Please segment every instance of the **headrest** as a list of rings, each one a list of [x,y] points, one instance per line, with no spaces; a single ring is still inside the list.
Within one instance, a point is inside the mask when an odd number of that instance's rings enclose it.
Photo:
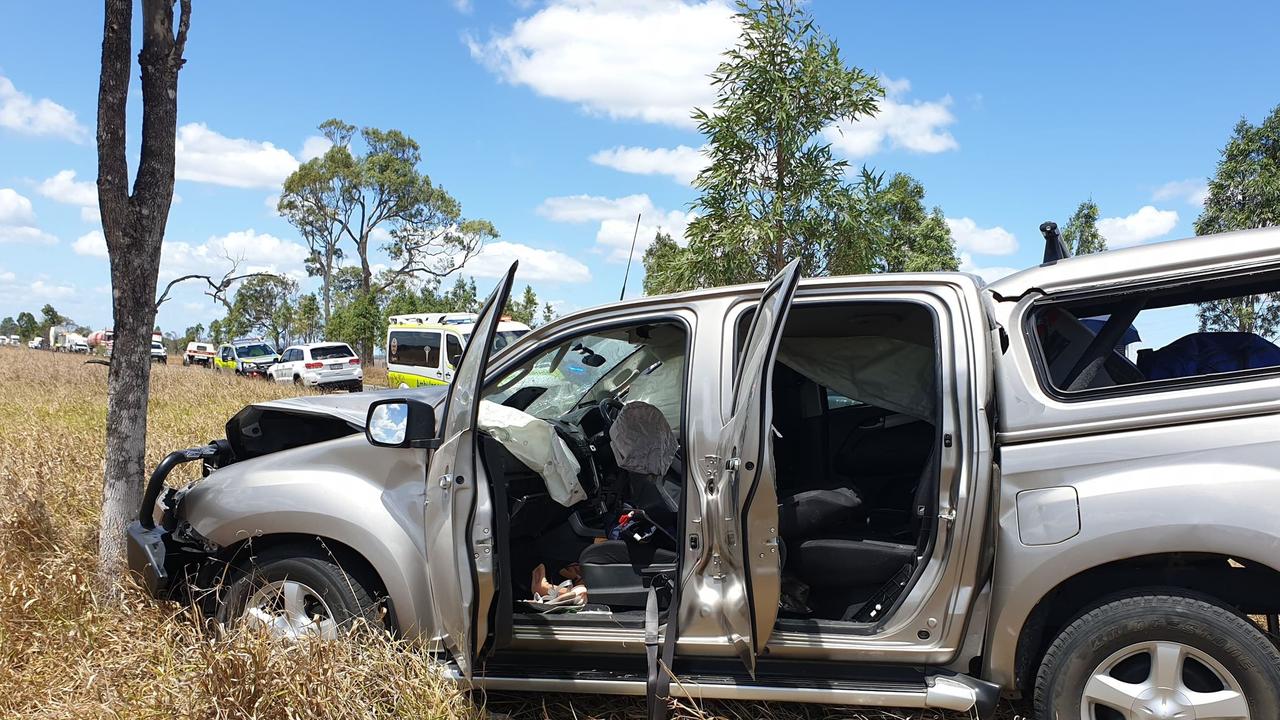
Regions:
[[[638,474],[662,476],[666,473],[677,451],[677,440],[668,421],[659,409],[653,405],[642,401],[634,401],[624,405],[610,429],[611,446],[616,462],[621,469]]]

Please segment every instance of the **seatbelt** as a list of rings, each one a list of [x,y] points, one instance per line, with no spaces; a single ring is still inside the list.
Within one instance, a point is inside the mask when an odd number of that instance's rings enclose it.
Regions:
[[[674,596],[668,611],[668,618],[665,627],[661,659],[658,654],[658,633],[659,629],[656,590],[651,583],[646,603],[645,622],[645,643],[648,668],[646,694],[647,716],[648,720],[666,720],[670,714],[668,704],[672,665],[678,630],[676,601]]]
[[[656,591],[655,587],[650,583],[646,601],[644,639],[647,661],[647,674],[646,695],[647,715],[650,720],[666,720],[666,706],[665,702],[660,703],[658,698],[660,670],[658,652],[658,615]]]

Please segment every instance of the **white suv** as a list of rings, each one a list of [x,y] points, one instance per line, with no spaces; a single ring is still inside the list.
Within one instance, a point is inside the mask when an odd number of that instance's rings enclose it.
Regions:
[[[327,342],[290,346],[282,354],[279,361],[269,369],[269,376],[277,382],[293,382],[298,385],[315,386],[327,389],[346,389],[352,391],[363,390],[363,372],[359,359],[350,346],[344,343]]]

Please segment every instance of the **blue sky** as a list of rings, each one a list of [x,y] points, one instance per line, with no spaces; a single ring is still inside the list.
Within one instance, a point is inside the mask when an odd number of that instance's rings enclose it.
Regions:
[[[494,221],[503,237],[466,269],[484,290],[511,257],[522,259],[521,281],[564,310],[616,300],[635,213],[643,213],[641,246],[658,226],[680,233],[693,195],[686,179],[698,168],[701,138],[688,120],[689,108],[712,100],[705,76],[737,32],[719,0],[433,0],[358,7],[347,2],[196,3],[179,93],[178,197],[170,216],[160,280],[193,270],[222,274],[231,255],[243,266],[300,274],[303,251],[297,234],[272,211],[280,180],[317,146],[315,126],[327,118],[405,131],[422,144],[425,170],[459,199],[466,215]],[[967,267],[990,277],[1037,262],[1043,245],[1035,228],[1046,218],[1063,222],[1079,201],[1093,197],[1113,246],[1190,236],[1203,186],[1236,119],[1258,120],[1280,100],[1280,61],[1270,34],[1280,23],[1280,4],[1251,3],[1225,9],[1202,3],[1015,4],[966,6],[814,0],[807,6],[821,27],[839,42],[846,61],[883,76],[891,91],[878,117],[831,135],[837,152],[856,164],[914,174],[951,221]],[[95,329],[110,324],[109,274],[95,214],[93,133],[102,24],[100,3],[66,2],[7,3],[0,26],[0,317],[49,303]],[[221,316],[220,308],[189,284],[161,309],[159,325],[174,331]],[[136,69],[131,130],[139,126]],[[640,290],[633,271],[630,295]]]

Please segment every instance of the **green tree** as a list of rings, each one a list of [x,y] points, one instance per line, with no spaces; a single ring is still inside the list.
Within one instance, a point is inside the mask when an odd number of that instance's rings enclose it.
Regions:
[[[50,304],[45,304],[41,310],[41,319],[39,327],[42,334],[47,334],[50,328],[67,324],[71,322],[70,318],[62,315]]]
[[[299,298],[293,313],[291,331],[295,338],[304,342],[314,342],[321,339],[322,318],[320,304],[315,293],[309,293]]]
[[[496,229],[489,221],[464,218],[460,203],[418,168],[422,160],[419,143],[398,130],[362,129],[332,118],[320,125],[320,131],[334,144],[324,155],[302,164],[285,182],[277,211],[299,230],[313,250],[309,269],[321,277],[325,322],[330,318],[336,262],[345,246],[358,261],[360,302],[378,302],[383,292],[406,277],[423,276],[443,277],[461,268],[487,240],[498,237]],[[375,279],[370,258],[377,249],[385,253],[391,265]],[[371,357],[374,336],[355,339],[366,361]],[[378,237],[390,238],[378,246]]]
[[[505,314],[509,315],[514,320],[531,326],[536,324],[536,316],[539,309],[539,303],[536,295],[531,286],[527,285],[519,299],[509,299],[507,305]]]
[[[386,327],[385,317],[375,298],[368,294],[360,293],[334,310],[325,329],[326,339],[346,342],[354,346],[363,339],[377,337],[385,333]]]
[[[459,276],[450,290],[442,297],[443,305],[442,312],[465,312],[474,313],[479,311],[480,304],[474,279],[465,280]]]
[[[959,269],[950,230],[940,209],[925,210],[923,186],[910,175],[898,172],[885,184],[882,176],[863,169],[860,199],[849,210],[846,216],[848,226],[841,229],[841,235],[847,240],[831,250],[828,265],[833,274],[869,272],[921,272]]]
[[[209,329],[209,336],[212,343],[217,344],[221,344],[226,339],[223,328],[223,322],[215,319],[210,322]]]
[[[548,302],[543,305],[541,320],[540,324],[544,324],[550,322],[556,318],[556,314],[551,304]]]
[[[847,162],[835,159],[822,134],[834,123],[873,115],[883,91],[875,78],[860,69],[846,65],[835,42],[820,32],[796,0],[762,0],[755,5],[739,0],[740,39],[710,77],[718,92],[713,111],[696,109],[693,116],[706,138],[710,163],[693,181],[701,196],[692,204],[698,217],[687,227],[688,248],[650,258],[688,266],[679,272],[667,267],[646,267],[646,272],[660,279],[647,283],[656,289],[667,290],[759,280],[772,276],[794,258],[799,258],[804,275],[826,274],[833,270],[826,261],[834,245],[849,241],[837,232],[848,223],[842,219],[856,199],[854,189],[843,180]]]
[[[1231,137],[1223,149],[1214,176],[1210,179],[1204,208],[1195,223],[1195,232],[1200,235],[1280,225],[1280,104],[1257,126],[1242,118],[1235,126]],[[1201,304],[1198,310],[1201,331],[1228,331],[1251,332],[1273,339],[1280,330],[1280,293],[1249,295]]]
[[[16,322],[18,328],[17,332],[25,342],[39,336],[39,325],[32,313],[24,311],[18,314]]]
[[[0,322],[0,336],[7,338],[8,336],[19,333],[18,324],[12,316],[5,316]]]
[[[645,269],[643,288],[646,296],[694,287],[694,280],[689,270],[688,264],[682,256],[682,250],[669,233],[658,231],[643,255],[643,265]]]
[[[1099,212],[1097,205],[1090,199],[1081,203],[1069,219],[1062,234],[1062,238],[1071,252],[1073,256],[1102,252],[1108,249],[1106,240],[1097,227]]]
[[[291,279],[281,276],[259,275],[244,281],[236,291],[227,316],[224,320],[222,329],[232,337],[258,333],[270,339],[278,349],[288,340],[289,323],[291,319],[287,310],[298,290],[297,283]]]

